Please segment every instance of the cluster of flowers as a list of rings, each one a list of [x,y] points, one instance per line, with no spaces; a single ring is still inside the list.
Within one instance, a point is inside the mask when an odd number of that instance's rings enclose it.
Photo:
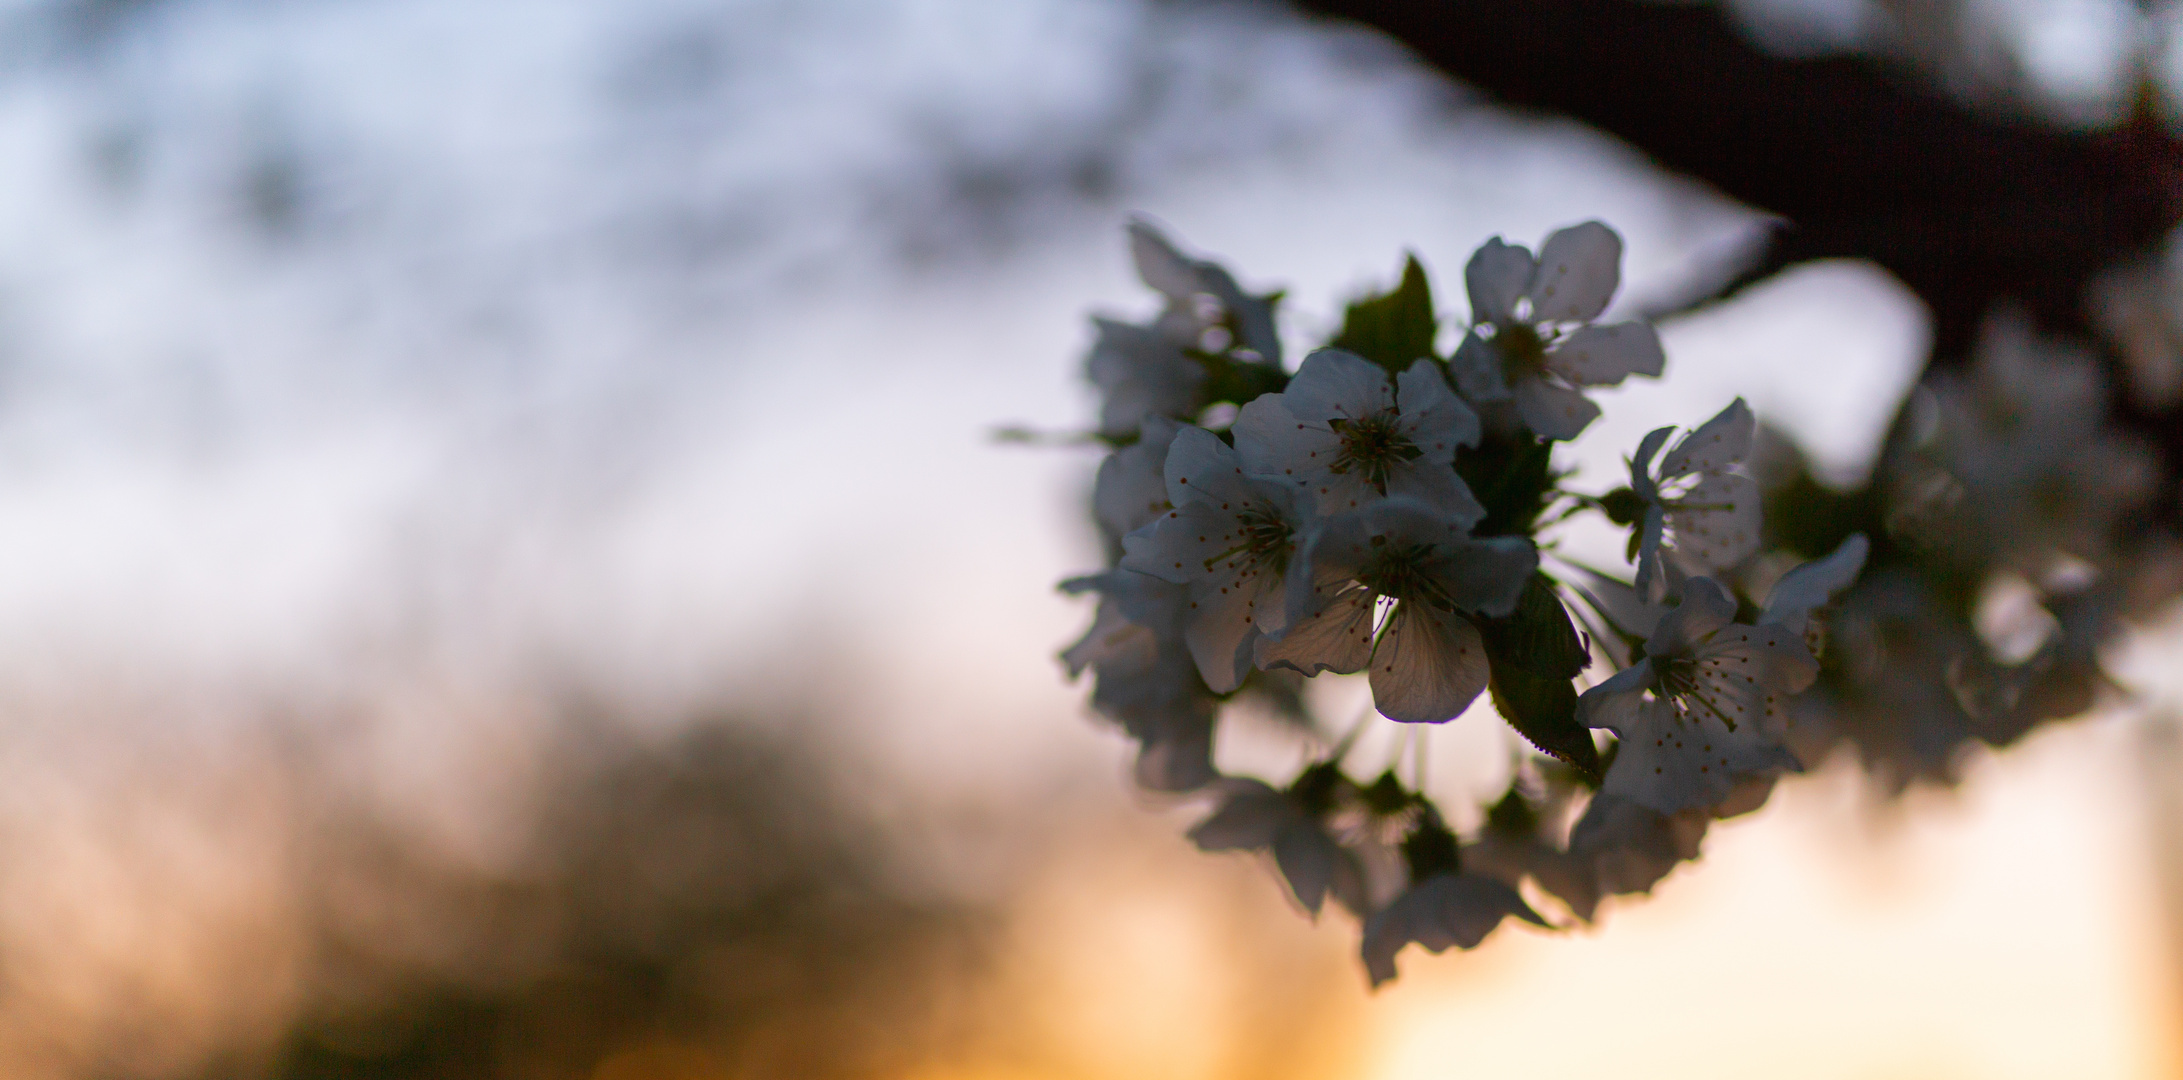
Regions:
[[[1590,221],[1554,233],[1534,252],[1493,239],[1471,257],[1465,273],[1471,321],[1446,357],[1428,281],[1413,258],[1395,289],[1351,304],[1340,332],[1292,371],[1284,365],[1270,297],[1246,293],[1221,266],[1186,256],[1143,223],[1129,229],[1137,270],[1165,306],[1145,325],[1100,319],[1088,373],[1103,394],[1099,436],[1110,448],[1092,496],[1110,567],[1063,586],[1100,596],[1093,628],[1063,655],[1072,673],[1094,672],[1093,706],[1138,742],[1138,782],[1157,791],[1203,795],[1212,812],[1191,834],[1202,849],[1268,853],[1299,903],[1315,915],[1329,897],[1363,921],[1363,960],[1374,984],[1395,976],[1395,956],[1412,941],[1434,952],[1476,945],[1506,917],[1548,926],[1525,890],[1590,920],[1603,895],[1646,891],[1680,861],[1693,857],[1709,821],[1757,807],[1780,774],[1801,768],[1798,703],[1820,674],[1819,629],[1829,605],[1856,581],[1868,553],[1864,535],[1844,534],[1824,557],[1759,574],[1762,490],[1745,466],[1758,432],[1741,400],[1682,437],[1662,427],[1633,449],[1628,485],[1597,495],[1565,490],[1550,461],[1553,443],[1576,437],[1600,412],[1584,390],[1663,372],[1663,350],[1649,324],[1598,322],[1619,283],[1621,238]],[[1378,716],[1404,724],[1443,724],[1483,697],[1531,747],[1473,835],[1459,837],[1439,804],[1391,768],[1371,779],[1347,772],[1357,733],[1315,739],[1312,758],[1284,781],[1225,775],[1215,765],[1215,734],[1225,706],[1255,696],[1302,716],[1301,679],[1364,673]],[[1630,580],[1542,553],[1541,532],[1582,511],[1629,528]]]

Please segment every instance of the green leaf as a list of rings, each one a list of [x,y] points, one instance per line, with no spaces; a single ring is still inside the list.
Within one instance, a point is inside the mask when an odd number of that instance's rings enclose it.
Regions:
[[[1527,581],[1515,611],[1505,619],[1478,619],[1491,670],[1489,689],[1496,708],[1513,727],[1542,752],[1563,761],[1596,782],[1601,774],[1600,760],[1590,733],[1576,718],[1577,694],[1571,681],[1589,662],[1589,656],[1567,611],[1545,574],[1536,573]]]
[[[1422,265],[1413,254],[1408,256],[1399,284],[1392,291],[1359,299],[1348,306],[1342,329],[1328,346],[1348,350],[1396,374],[1411,367],[1419,358],[1438,358],[1433,348],[1438,328],[1429,283]]]
[[[1455,463],[1456,471],[1487,511],[1487,517],[1472,531],[1476,536],[1532,535],[1538,518],[1551,500],[1556,478],[1551,467],[1552,443],[1526,434],[1497,438],[1489,434],[1479,447],[1459,452]]]

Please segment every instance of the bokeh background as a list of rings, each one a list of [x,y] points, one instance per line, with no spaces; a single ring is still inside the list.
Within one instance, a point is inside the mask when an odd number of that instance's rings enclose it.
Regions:
[[[1312,925],[1250,859],[1199,856],[1181,835],[1196,811],[1131,793],[1126,739],[1091,719],[1054,657],[1091,616],[1052,584],[1100,559],[1086,513],[1094,450],[996,441],[997,427],[1079,431],[1090,418],[1087,311],[1145,314],[1120,227],[1140,213],[1290,298],[1284,333],[1305,346],[1414,249],[1459,317],[1460,266],[1477,243],[1604,217],[1628,240],[1621,310],[1673,312],[1748,268],[1779,222],[1575,119],[1499,105],[1371,31],[1268,4],[1119,0],[7,0],[0,27],[0,1075],[30,1078],[1042,1078],[1409,1077],[2144,1078],[2183,1075],[2183,758],[2163,718],[2183,704],[2183,630],[2156,622],[2109,658],[2137,697],[1969,763],[1959,787],[1880,791],[1840,760],[1786,785],[1763,812],[1715,828],[1704,859],[1585,930],[1505,929],[1475,954],[1406,957],[1402,981],[1370,995],[1339,916]],[[1843,486],[1860,482],[1935,340],[1926,305],[1873,261],[1813,260],[1663,323],[1669,377],[1617,390],[1564,462],[1601,490],[1644,430],[1701,421],[1739,393]],[[1853,59],[1977,114],[2054,132],[2111,132],[2183,100],[2177,10],[2116,0],[1740,0],[1705,10],[1760,56]]]

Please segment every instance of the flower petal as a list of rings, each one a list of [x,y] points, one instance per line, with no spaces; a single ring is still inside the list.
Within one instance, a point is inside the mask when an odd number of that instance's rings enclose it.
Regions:
[[[1647,505],[1639,525],[1639,541],[1634,579],[1634,585],[1641,597],[1654,597],[1653,582],[1661,576],[1661,547],[1664,536],[1666,516],[1659,505]]]
[[[1551,385],[1539,378],[1519,379],[1512,391],[1519,417],[1536,433],[1546,438],[1564,441],[1574,439],[1600,412],[1599,407],[1577,390]]]
[[[1216,505],[1241,503],[1249,497],[1244,484],[1244,468],[1238,452],[1209,431],[1193,425],[1182,427],[1171,443],[1164,462],[1163,473],[1169,502],[1178,507],[1193,503]]]
[[[1212,717],[1209,708],[1203,714],[1200,722],[1186,728],[1162,732],[1142,740],[1138,757],[1133,769],[1136,782],[1147,790],[1171,793],[1181,793],[1194,791],[1218,779],[1219,774],[1211,761]]]
[[[1420,359],[1398,377],[1397,401],[1400,414],[1399,426],[1422,453],[1423,459],[1445,464],[1452,462],[1457,448],[1475,445],[1483,432],[1477,413],[1455,395],[1437,363]]]
[[[1173,441],[1177,425],[1165,417],[1146,417],[1142,424],[1140,440],[1109,455],[1101,464],[1096,477],[1093,498],[1095,516],[1110,538],[1117,539],[1155,520],[1171,507],[1163,471],[1169,443]]]
[[[1771,591],[1759,620],[1761,624],[1781,625],[1792,633],[1803,634],[1811,612],[1825,605],[1854,582],[1863,567],[1869,546],[1863,534],[1857,533],[1846,539],[1829,556],[1794,567],[1778,581]]]
[[[1675,430],[1672,426],[1653,429],[1642,440],[1630,461],[1631,489],[1648,502],[1658,501],[1657,485],[1651,476],[1650,467],[1651,461]]]
[[[1752,626],[1735,624],[1718,631],[1698,653],[1701,673],[1717,667],[1728,680],[1742,682],[1755,689],[1785,696],[1803,691],[1815,680],[1820,668],[1799,633],[1775,624]]]
[[[1533,304],[1532,319],[1541,322],[1590,321],[1603,312],[1618,286],[1622,241],[1612,229],[1595,220],[1553,232],[1542,245],[1538,266],[1528,292]]]
[[[1188,831],[1187,836],[1200,850],[1208,853],[1241,850],[1254,851],[1268,849],[1282,830],[1300,819],[1299,807],[1286,794],[1255,778],[1231,778],[1223,781],[1217,789],[1221,802],[1216,811]]]
[[[1298,372],[1281,395],[1288,411],[1300,422],[1323,422],[1331,419],[1366,417],[1395,407],[1394,388],[1386,370],[1354,354],[1340,349],[1322,348],[1307,356]]]
[[[1731,622],[1736,610],[1736,604],[1723,587],[1708,577],[1692,577],[1683,582],[1680,603],[1664,615],[1647,641],[1646,650],[1649,655],[1665,657],[1689,657],[1695,654],[1696,646],[1717,630]]]
[[[1475,404],[1506,400],[1512,395],[1506,380],[1501,354],[1491,343],[1474,332],[1465,336],[1450,361],[1449,372],[1462,396]]]
[[[1548,369],[1578,385],[1616,385],[1632,374],[1658,377],[1664,369],[1664,355],[1656,330],[1647,323],[1633,321],[1603,326],[1595,325],[1579,327],[1546,354],[1545,362]]]
[[[1482,639],[1474,625],[1463,616],[1414,601],[1404,601],[1394,610],[1371,658],[1370,680],[1375,706],[1382,715],[1401,722],[1439,723],[1460,715],[1486,686],[1490,674]]]
[[[1723,570],[1737,565],[1756,551],[1760,543],[1761,495],[1755,479],[1737,473],[1714,473],[1705,475],[1696,486],[1666,506],[1665,522],[1673,533],[1673,548],[1681,558],[1698,570]]]
[[[1261,629],[1260,616],[1270,612],[1279,623],[1283,599],[1280,580],[1268,580],[1264,575],[1231,571],[1228,576],[1199,582],[1192,590],[1193,607],[1185,629],[1185,641],[1209,690],[1220,695],[1236,690],[1252,665],[1255,640]]]
[[[1129,243],[1133,262],[1141,280],[1176,304],[1188,304],[1197,293],[1204,291],[1193,261],[1182,255],[1160,232],[1147,222],[1138,219],[1128,226]]]
[[[1692,808],[1709,809],[1722,805],[1741,777],[1798,768],[1797,760],[1756,723],[1742,724],[1732,731],[1701,707],[1679,714],[1667,701],[1653,700],[1643,708],[1630,734],[1624,738],[1602,789],[1667,815]]]
[[[1472,323],[1506,324],[1514,318],[1514,305],[1531,283],[1537,265],[1531,253],[1524,247],[1507,244],[1497,235],[1476,250],[1466,265],[1465,281],[1471,307]]]
[[[1628,734],[1637,718],[1644,691],[1652,686],[1654,675],[1649,659],[1639,659],[1634,664],[1601,683],[1586,690],[1579,698],[1577,705],[1577,720],[1586,727],[1608,729],[1620,735]]]
[[[1424,503],[1452,520],[1465,532],[1487,516],[1485,509],[1477,500],[1466,483],[1455,472],[1450,464],[1421,458],[1413,461],[1391,463],[1388,470],[1387,493],[1389,498],[1403,497]]]
[[[1106,395],[1101,407],[1100,431],[1119,436],[1136,431],[1147,416],[1184,416],[1195,412],[1198,388],[1205,376],[1202,366],[1187,355],[1176,341],[1151,329],[1101,318],[1093,319],[1099,335],[1085,366],[1090,380]]]
[[[1314,822],[1298,821],[1282,831],[1273,843],[1273,853],[1277,867],[1297,900],[1307,911],[1316,916],[1349,855]]]
[[[1304,485],[1321,476],[1340,452],[1340,439],[1322,422],[1303,422],[1289,410],[1282,394],[1264,394],[1243,406],[1231,428],[1237,453],[1246,474],[1273,477]]]
[[[1538,565],[1538,549],[1525,537],[1444,538],[1435,543],[1434,557],[1425,569],[1458,609],[1491,617],[1504,617],[1513,612],[1526,582]]]
[[[1414,941],[1436,955],[1450,947],[1469,949],[1479,945],[1505,917],[1514,916],[1541,926],[1548,925],[1510,886],[1483,875],[1471,873],[1441,874],[1409,890],[1367,921],[1360,949],[1374,987],[1396,977],[1395,955],[1406,945]]]
[[[1254,660],[1260,668],[1289,668],[1310,677],[1324,671],[1350,673],[1363,669],[1371,660],[1373,622],[1376,605],[1375,595],[1361,586],[1352,585],[1340,590],[1328,603],[1311,613],[1295,619],[1279,637],[1261,636],[1254,646]]]
[[[1755,416],[1739,396],[1718,414],[1685,437],[1661,460],[1659,474],[1662,479],[1705,472],[1720,472],[1744,461],[1749,454],[1755,433]]]

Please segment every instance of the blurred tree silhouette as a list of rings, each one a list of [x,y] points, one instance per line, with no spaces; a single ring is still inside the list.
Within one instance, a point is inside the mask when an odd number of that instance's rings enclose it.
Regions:
[[[1738,33],[1717,6],[1612,0],[1299,0],[1303,10],[1367,24],[1401,41],[1431,65],[1513,106],[1558,112],[1607,131],[1673,169],[1782,219],[1761,256],[1704,303],[1800,262],[1832,257],[1867,258],[1894,273],[1927,305],[1933,324],[1933,365],[1967,364],[1982,323],[1998,303],[2022,308],[2044,333],[2095,345],[2086,289],[2103,270],[2147,257],[2183,216],[2183,143],[2154,116],[2148,92],[2124,126],[2094,133],[2064,131],[1948,97],[1903,65],[1863,56],[1800,58],[1773,55]],[[2183,426],[2172,412],[2119,404],[2121,421],[2159,442],[2170,475],[2183,460]],[[2175,527],[2180,508],[2172,490],[2144,512]],[[2099,346],[2110,369],[2121,362],[2112,347]]]
[[[966,905],[921,897],[888,861],[889,838],[841,797],[810,752],[738,724],[713,721],[652,746],[594,733],[562,756],[553,796],[534,822],[536,856],[518,877],[454,873],[406,839],[372,828],[351,809],[329,808],[330,831],[312,880],[320,961],[308,1008],[267,1066],[234,1072],[304,1080],[375,1077],[489,1078],[786,1076],[823,1077],[900,1072],[943,1051],[951,1033],[949,1010],[971,981],[991,918]]]

